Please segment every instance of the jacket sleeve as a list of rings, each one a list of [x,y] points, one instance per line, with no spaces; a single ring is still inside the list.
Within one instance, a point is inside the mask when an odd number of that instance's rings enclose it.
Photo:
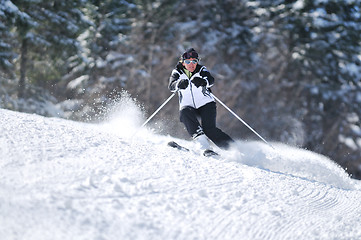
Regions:
[[[168,87],[170,91],[174,92],[178,90],[178,82],[180,75],[177,71],[178,70],[174,69],[171,74],[169,81]]]
[[[206,79],[207,83],[207,88],[209,88],[213,86],[214,85],[214,81],[215,81],[213,76],[211,74],[206,68],[207,67],[203,67],[200,73],[200,74],[202,77],[202,78]]]

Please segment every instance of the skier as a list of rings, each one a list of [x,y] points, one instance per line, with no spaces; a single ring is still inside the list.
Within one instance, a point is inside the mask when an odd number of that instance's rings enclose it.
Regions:
[[[192,47],[185,52],[182,55],[179,62],[173,70],[170,77],[168,86],[169,90],[173,92],[178,91],[180,110],[180,120],[185,126],[187,131],[196,142],[198,142],[205,155],[212,155],[217,153],[212,151],[209,143],[207,137],[220,148],[226,149],[230,147],[230,143],[233,142],[232,138],[221,130],[216,127],[216,103],[213,97],[212,97],[210,88],[214,85],[214,78],[206,68],[206,67],[200,64],[198,54]],[[201,125],[198,119],[199,117],[201,121]]]

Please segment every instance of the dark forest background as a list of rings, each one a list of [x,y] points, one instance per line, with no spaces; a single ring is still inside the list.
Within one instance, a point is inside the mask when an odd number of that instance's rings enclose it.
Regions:
[[[170,94],[167,88],[170,73],[184,50],[192,46],[200,53],[201,61],[216,78],[216,83],[213,89],[214,94],[224,102],[265,138],[270,141],[277,141],[311,150],[325,155],[337,162],[355,178],[361,179],[361,130],[360,126],[361,108],[361,2],[349,0],[267,0],[254,1],[234,0],[157,0],[153,1],[91,0],[0,0],[0,107],[20,111],[81,121],[101,121],[109,106],[120,100],[126,92],[144,108],[146,117],[159,107]],[[179,123],[177,98],[173,98],[151,123],[152,127],[161,134],[169,134],[176,137],[188,138],[183,126]],[[256,139],[258,138],[219,104],[218,109],[218,125],[236,139]]]

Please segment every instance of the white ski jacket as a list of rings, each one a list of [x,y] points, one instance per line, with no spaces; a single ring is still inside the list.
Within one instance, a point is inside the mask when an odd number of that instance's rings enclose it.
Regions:
[[[169,80],[169,84],[168,88],[173,92],[179,91],[178,92],[180,109],[182,109],[189,106],[197,109],[203,106],[208,103],[215,101],[211,94],[210,87],[212,87],[214,83],[214,79],[212,75],[207,70],[205,66],[198,64],[195,70],[189,79],[184,70],[185,69],[182,63],[178,63],[176,67],[172,72]],[[192,81],[195,77],[199,77],[205,79],[208,84],[205,86],[201,86],[197,87]],[[185,89],[180,89],[178,86],[181,80],[185,79],[189,81],[188,87]]]

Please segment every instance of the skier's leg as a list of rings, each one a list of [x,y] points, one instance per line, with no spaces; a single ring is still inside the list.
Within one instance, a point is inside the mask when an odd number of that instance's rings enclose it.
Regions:
[[[202,127],[204,132],[210,140],[212,140],[218,147],[227,149],[229,146],[233,141],[233,139],[228,135],[218,128],[216,126],[216,104],[217,103],[213,102],[207,104],[199,109],[200,117],[201,115]]]
[[[197,114],[196,109],[189,107],[184,107],[180,112],[180,120],[185,126],[187,131],[192,137],[198,134],[202,129],[200,124],[197,118]]]
[[[188,106],[180,111],[180,120],[185,126],[188,132],[192,137],[200,146],[200,148],[204,150],[209,149],[210,149],[210,146],[208,141],[197,118],[197,110]]]

